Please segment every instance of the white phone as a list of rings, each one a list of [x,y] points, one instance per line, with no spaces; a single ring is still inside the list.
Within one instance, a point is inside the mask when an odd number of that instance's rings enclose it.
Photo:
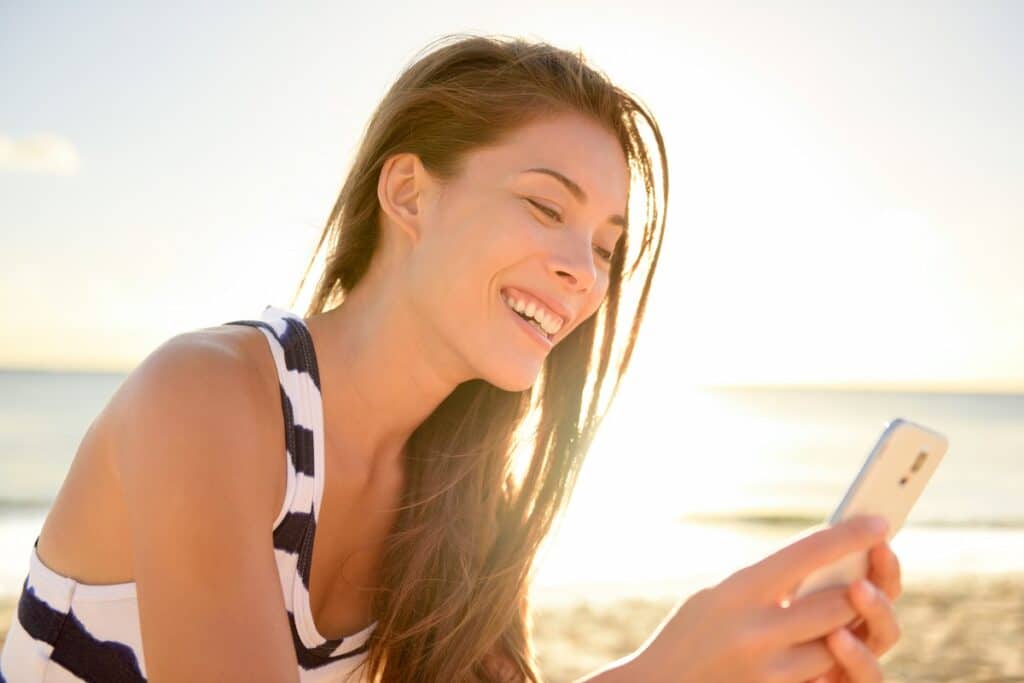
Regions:
[[[838,506],[827,521],[829,527],[857,515],[878,515],[886,518],[890,524],[886,540],[891,540],[902,527],[907,516],[948,449],[948,439],[941,434],[904,418],[895,418],[889,422]],[[867,576],[868,570],[867,552],[850,553],[832,564],[818,569],[806,577],[792,595],[791,600],[828,587],[847,585]]]

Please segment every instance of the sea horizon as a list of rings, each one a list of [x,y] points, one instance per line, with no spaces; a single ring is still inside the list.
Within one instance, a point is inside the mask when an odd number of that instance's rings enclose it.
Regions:
[[[649,403],[625,388],[587,458],[568,510],[538,558],[535,586],[542,595],[568,597],[590,586],[606,595],[650,591],[660,586],[678,589],[702,585],[758,559],[801,530],[824,522],[887,420],[901,416],[938,429],[951,441],[948,454],[893,544],[911,581],[975,573],[1024,571],[1024,501],[1020,462],[1024,445],[1024,394],[915,392],[753,387],[697,390],[676,404]],[[18,593],[26,570],[32,545],[84,432],[123,379],[125,373],[0,370],[0,597]]]

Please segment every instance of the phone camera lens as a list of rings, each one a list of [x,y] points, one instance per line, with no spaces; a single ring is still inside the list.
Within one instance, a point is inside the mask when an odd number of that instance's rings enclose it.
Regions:
[[[918,454],[914,462],[911,467],[911,472],[916,472],[922,467],[927,454],[924,450],[918,453]]]

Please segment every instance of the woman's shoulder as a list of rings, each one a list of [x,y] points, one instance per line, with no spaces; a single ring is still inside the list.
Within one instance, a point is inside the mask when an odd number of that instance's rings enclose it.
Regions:
[[[158,346],[125,378],[101,415],[109,434],[116,435],[110,442],[115,467],[123,473],[126,468],[150,470],[143,475],[156,474],[169,467],[192,468],[195,472],[229,480],[253,495],[265,494],[267,515],[272,520],[285,487],[281,462],[284,437],[276,368],[261,331],[248,326],[224,325],[179,333]]]
[[[273,395],[276,384],[273,362],[259,331],[251,327],[222,325],[179,333],[165,341],[148,355],[125,379],[110,402],[110,408],[120,415],[122,423],[153,417],[163,426],[178,426],[180,418],[200,421],[194,427],[206,424],[252,428],[267,406],[267,394]],[[146,409],[156,409],[156,415],[150,415]]]

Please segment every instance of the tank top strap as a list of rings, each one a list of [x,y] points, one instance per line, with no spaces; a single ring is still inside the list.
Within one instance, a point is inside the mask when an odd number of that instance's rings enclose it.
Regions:
[[[287,513],[274,531],[274,549],[285,551],[294,558],[295,566],[290,594],[286,598],[293,639],[300,664],[307,668],[317,668],[333,661],[359,655],[367,649],[369,637],[376,627],[376,621],[358,632],[337,638],[326,638],[316,628],[309,600],[310,578],[314,543],[324,487],[325,449],[323,408],[319,372],[312,337],[303,319],[291,311],[270,305],[264,308],[259,321],[235,321],[226,324],[247,324],[261,329],[269,342],[278,374],[284,418],[290,477],[295,476],[294,494]]]
[[[323,489],[323,469],[324,435],[319,370],[311,336],[302,318],[291,311],[268,304],[263,310],[259,320],[238,320],[225,323],[251,326],[261,330],[267,339],[277,371],[282,409],[288,462],[288,487],[293,490],[287,512],[274,528],[274,544],[277,549],[299,554],[299,573],[305,573],[307,584],[309,567],[301,549],[319,510]]]

